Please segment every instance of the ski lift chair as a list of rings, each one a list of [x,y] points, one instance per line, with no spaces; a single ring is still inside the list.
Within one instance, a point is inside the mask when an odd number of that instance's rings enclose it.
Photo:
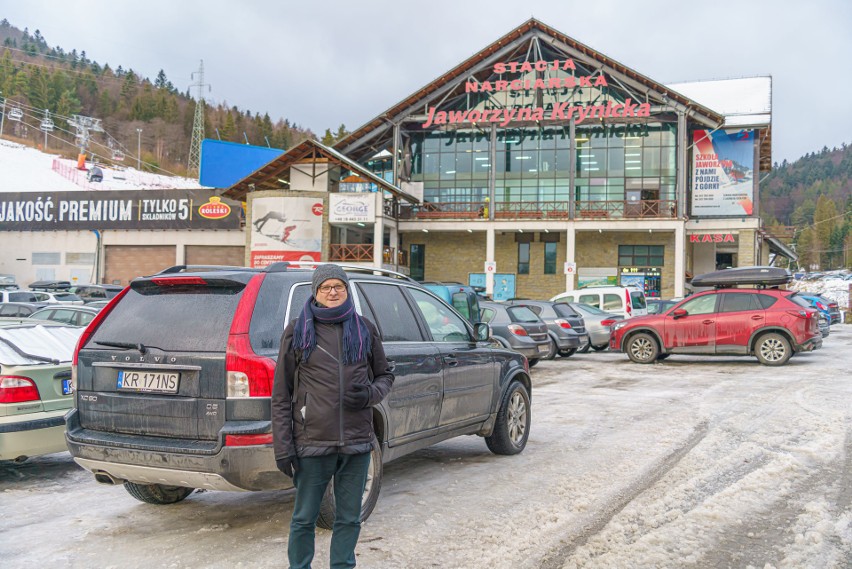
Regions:
[[[14,107],[9,110],[8,116],[9,120],[14,121],[18,121],[18,122],[22,121],[23,117],[23,112],[21,108],[18,107]]]

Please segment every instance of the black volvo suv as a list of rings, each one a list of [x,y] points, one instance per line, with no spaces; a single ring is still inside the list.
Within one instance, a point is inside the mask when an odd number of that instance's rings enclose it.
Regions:
[[[135,280],[104,308],[83,333],[74,355],[72,368],[76,389],[76,407],[66,417],[66,440],[73,458],[104,484],[122,484],[136,499],[155,504],[177,503],[197,489],[234,490],[268,490],[289,488],[291,481],[276,469],[272,447],[270,400],[275,362],[285,322],[296,318],[311,292],[312,270],[301,263],[280,262],[263,269],[231,267],[206,268],[179,266]],[[378,499],[383,463],[457,435],[481,435],[494,454],[517,454],[525,448],[531,423],[529,370],[525,357],[493,346],[487,324],[470,324],[454,308],[405,275],[361,267],[346,267],[357,311],[377,325],[396,379],[388,398],[373,410],[376,438],[361,516],[368,517]],[[330,527],[334,516],[333,494],[328,491],[318,525]]]

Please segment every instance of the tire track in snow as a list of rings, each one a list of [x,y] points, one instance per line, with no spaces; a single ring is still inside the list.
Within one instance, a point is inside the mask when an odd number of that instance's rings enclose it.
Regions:
[[[615,516],[620,512],[632,501],[656,483],[679,463],[686,455],[706,437],[709,429],[707,421],[697,425],[688,439],[679,447],[673,450],[645,473],[618,492],[616,497],[601,509],[591,513],[579,522],[580,530],[574,535],[569,537],[560,545],[545,555],[539,567],[543,569],[561,569],[566,559],[579,547],[586,543],[588,539],[602,530],[609,522]]]

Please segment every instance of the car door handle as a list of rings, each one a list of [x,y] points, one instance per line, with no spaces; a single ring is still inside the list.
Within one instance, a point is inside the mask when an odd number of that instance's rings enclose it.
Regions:
[[[389,372],[394,372],[394,371],[396,367],[396,362],[392,360],[387,360],[388,366],[387,368]]]
[[[714,322],[714,320],[704,320],[703,323],[707,325],[715,323]]]
[[[445,358],[444,359],[448,366],[453,367],[458,366],[458,359],[454,356],[445,356]]]
[[[762,320],[764,317],[761,315],[752,315],[751,318],[753,320]]]

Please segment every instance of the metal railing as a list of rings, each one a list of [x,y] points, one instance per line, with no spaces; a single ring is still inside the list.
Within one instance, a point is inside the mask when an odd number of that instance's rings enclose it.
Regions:
[[[644,200],[638,201],[610,200],[608,201],[576,201],[574,218],[579,220],[590,219],[656,219],[677,217],[677,200]],[[419,205],[400,205],[400,220],[458,220],[489,219],[488,202],[477,201],[475,202],[429,202]],[[565,220],[570,218],[569,200],[557,201],[522,202],[500,201],[494,203],[494,218],[498,220],[512,219],[525,220],[541,219],[546,220],[560,219]]]
[[[342,262],[348,261],[357,262],[373,262],[373,244],[331,244],[329,261]]]

